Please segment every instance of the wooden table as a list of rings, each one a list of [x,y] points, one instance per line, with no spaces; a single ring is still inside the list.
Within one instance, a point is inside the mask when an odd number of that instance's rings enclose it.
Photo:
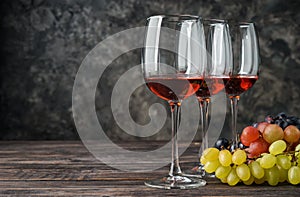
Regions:
[[[153,172],[145,173],[140,173],[124,172],[112,168],[102,163],[96,159],[88,152],[80,141],[2,141],[0,144],[0,196],[68,196],[263,196],[300,196],[300,186],[294,186],[287,184],[280,184],[279,186],[273,187],[266,185],[259,185],[245,186],[241,184],[233,188],[214,179],[207,180],[207,185],[201,188],[186,190],[165,190],[146,187],[143,183],[146,180],[161,177],[169,171],[167,166]],[[182,157],[183,165],[187,167],[193,165],[193,160],[198,157],[194,152],[196,147],[194,143]],[[123,146],[137,147],[157,145],[158,142],[142,143],[135,142],[131,143],[124,142]]]

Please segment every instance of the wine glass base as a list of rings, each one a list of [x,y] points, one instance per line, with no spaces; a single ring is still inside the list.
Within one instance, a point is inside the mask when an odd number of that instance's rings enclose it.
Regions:
[[[193,168],[189,174],[189,172],[184,174],[185,176],[197,178],[215,178],[215,174],[213,173],[207,173],[204,168],[204,166],[205,165],[201,164],[198,166]]]
[[[216,177],[214,173],[209,173],[205,172],[204,178],[215,178]]]
[[[198,166],[194,167],[193,169],[189,170],[184,170],[184,173],[183,171],[182,175],[187,177],[200,179],[204,177],[205,176],[205,172],[204,170],[200,170]]]
[[[175,175],[177,176],[172,176],[164,177],[160,179],[147,181],[146,180],[145,185],[150,187],[164,189],[188,189],[201,187],[206,185],[206,181],[201,179],[192,178],[180,175]]]

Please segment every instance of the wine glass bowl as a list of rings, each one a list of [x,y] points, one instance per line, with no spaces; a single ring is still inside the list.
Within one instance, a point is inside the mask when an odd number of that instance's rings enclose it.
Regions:
[[[207,63],[205,71],[205,80],[204,82],[196,93],[199,102],[200,112],[200,120],[202,137],[202,141],[199,153],[200,158],[203,151],[207,148],[209,143],[208,138],[209,133],[207,133],[208,117],[208,110],[209,104],[211,100],[211,96],[218,94],[219,92],[223,90],[231,72],[232,71],[230,65],[232,65],[232,54],[230,37],[229,28],[227,21],[223,20],[213,19],[205,19],[204,26],[206,27],[207,31],[206,47],[207,51]],[[203,176],[210,177],[213,175],[205,173],[204,166],[200,163],[198,171]]]
[[[225,89],[226,93],[230,99],[231,106],[232,122],[232,134],[233,146],[237,147],[239,140],[239,135],[237,129],[237,122],[238,102],[240,98],[240,95],[252,87],[258,78],[260,61],[258,37],[256,31],[254,23],[250,22],[232,22],[231,25],[232,46],[233,56],[232,72],[229,79],[226,83]]]
[[[205,76],[205,82],[196,93],[197,97],[200,99],[205,99],[217,94],[224,89],[226,81],[229,77],[229,75],[232,71],[230,66],[232,63],[232,55],[230,38],[229,27],[226,20],[214,19],[205,19],[205,25],[207,28],[207,60],[207,64]]]

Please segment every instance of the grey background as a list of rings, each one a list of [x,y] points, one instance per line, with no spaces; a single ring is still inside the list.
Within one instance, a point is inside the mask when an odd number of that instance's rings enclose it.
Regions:
[[[79,139],[72,118],[72,88],[76,73],[83,59],[93,47],[108,36],[131,27],[144,26],[146,17],[156,14],[188,14],[199,15],[206,18],[232,18],[255,21],[260,39],[262,65],[260,77],[254,87],[242,95],[239,107],[238,127],[241,128],[256,121],[262,121],[266,114],[276,114],[283,111],[300,117],[300,80],[300,0],[263,0],[259,1],[239,0],[226,1],[216,0],[189,0],[179,1],[131,0],[127,1],[111,0],[1,0],[0,7],[1,94],[0,140],[56,139],[65,140]],[[100,121],[110,137],[115,140],[126,140],[138,139],[123,132],[113,121],[110,109],[110,97],[111,89],[120,75],[130,68],[140,63],[139,51],[132,51],[116,59],[106,71],[106,76],[100,80],[96,101],[96,106]],[[144,124],[148,122],[147,110],[152,103],[157,102],[164,103],[149,92],[143,85],[132,96],[130,103],[132,117],[138,123]],[[163,130],[149,139],[166,139],[170,138],[169,125],[168,121]],[[223,131],[228,132],[230,119],[228,115]]]

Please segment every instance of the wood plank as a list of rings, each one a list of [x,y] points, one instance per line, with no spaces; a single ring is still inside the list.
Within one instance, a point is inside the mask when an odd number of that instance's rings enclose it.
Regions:
[[[0,143],[0,196],[201,196],[256,196],[260,195],[273,196],[298,196],[300,193],[300,187],[291,185],[286,183],[282,183],[275,187],[268,186],[268,184],[247,186],[240,184],[238,186],[232,187],[221,183],[216,179],[208,179],[208,184],[204,187],[188,190],[165,190],[149,188],[144,185],[144,181],[164,176],[168,171],[168,165],[152,172],[143,173],[125,172],[113,168],[102,163],[93,157],[79,141],[28,141],[5,141]],[[197,153],[198,144],[192,144],[182,156],[182,160],[186,168],[190,169],[194,166],[197,159]],[[133,147],[142,149],[158,147],[165,142],[152,142],[147,144],[136,142],[123,142],[121,146],[128,147]],[[117,165],[132,165],[129,163],[121,162]],[[150,167],[153,161],[143,164]],[[108,148],[104,144],[103,148]]]
[[[197,196],[201,195],[206,196],[233,196],[252,196],[257,195],[276,196],[279,192],[281,196],[289,196],[297,194],[298,187],[289,185],[283,185],[280,187],[276,187],[276,192],[274,187],[263,185],[252,187],[241,185],[235,187],[231,187],[224,184],[216,186],[216,184],[208,184],[204,187],[195,189],[185,190],[166,190],[154,189],[144,186],[142,182],[138,181],[26,181],[10,182],[4,181],[6,182],[0,182],[0,193],[5,194],[49,195],[53,195],[57,196],[62,195],[96,195],[101,196],[105,195],[110,196],[189,196]],[[5,187],[5,190],[1,189]]]

